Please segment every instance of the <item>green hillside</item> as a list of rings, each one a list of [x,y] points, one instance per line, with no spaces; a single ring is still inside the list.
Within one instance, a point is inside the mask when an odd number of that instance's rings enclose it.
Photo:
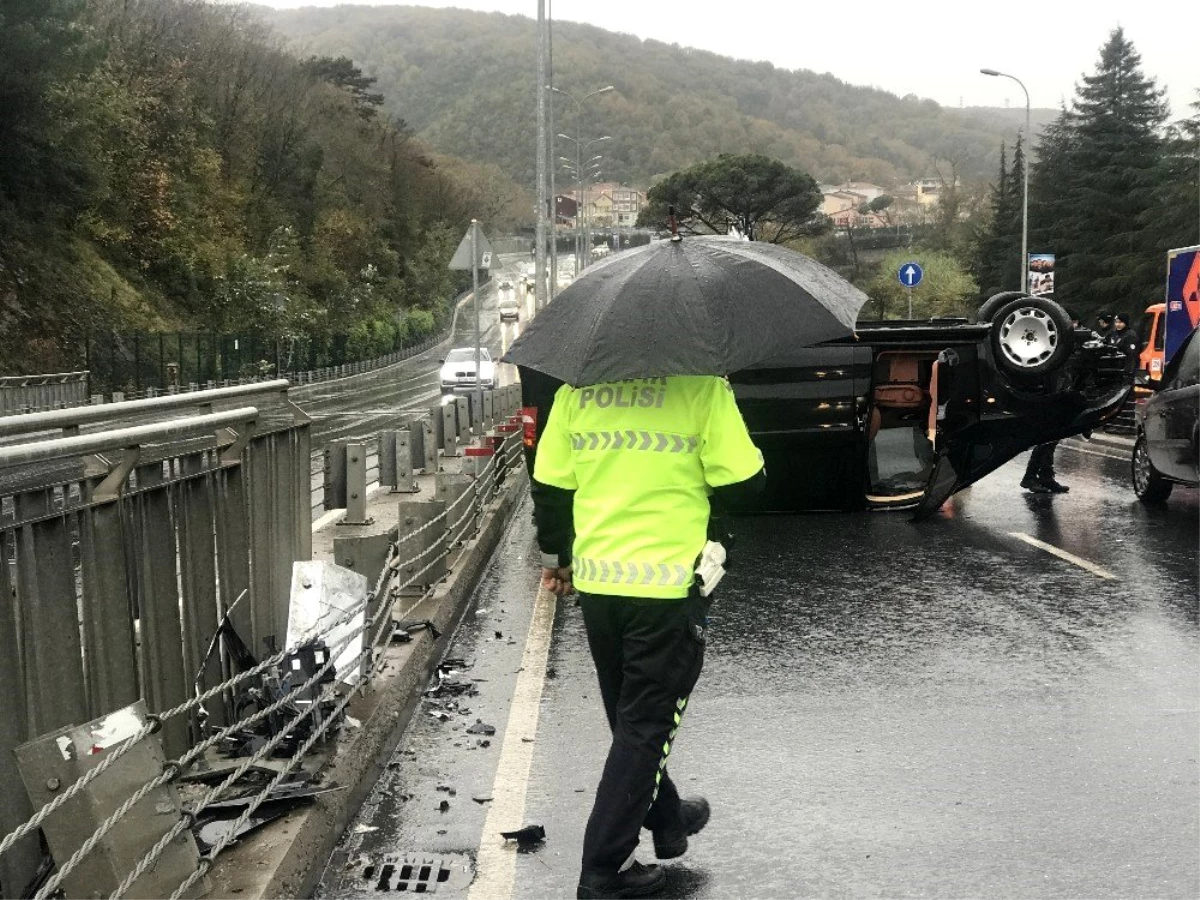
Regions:
[[[814,175],[819,181],[868,180],[888,187],[931,173],[932,156],[954,160],[962,178],[990,178],[995,174],[1001,140],[1014,141],[1018,124],[991,110],[951,110],[927,100],[844,83],[831,75],[781,69],[569,22],[554,23],[555,85],[577,96],[611,83],[617,91],[590,100],[582,131],[585,140],[607,134],[614,139],[604,144],[604,178],[645,185],[654,177],[725,152],[755,152],[777,157]],[[535,23],[531,18],[448,9],[343,6],[262,12],[301,52],[348,56],[377,79],[388,112],[405,120],[421,138],[442,152],[498,164],[522,184],[533,182],[535,126]],[[560,98],[557,131],[575,134],[574,107]],[[561,141],[563,155],[572,155],[571,144]]]

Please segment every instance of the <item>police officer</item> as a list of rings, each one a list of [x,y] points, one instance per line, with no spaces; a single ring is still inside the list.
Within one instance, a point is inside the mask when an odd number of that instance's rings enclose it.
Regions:
[[[1108,342],[1113,331],[1113,316],[1108,313],[1102,313],[1097,316],[1097,327],[1095,330],[1096,337],[1103,342]]]
[[[747,509],[765,480],[761,453],[752,443],[727,380],[713,376],[672,376],[558,390],[538,450],[534,469],[536,521],[543,565],[542,586],[560,595],[576,587],[612,739],[585,834],[577,897],[634,897],[654,893],[666,882],[663,870],[632,860],[642,826],[650,829],[658,859],[678,858],[709,817],[709,804],[701,798],[681,799],[666,770],[667,758],[703,663],[708,603],[694,572],[707,540],[712,508]]]
[[[1126,367],[1131,370],[1136,365],[1136,361],[1140,348],[1140,343],[1137,336],[1129,327],[1130,317],[1124,312],[1116,314],[1112,332],[1108,335],[1107,342],[1121,350],[1126,356]]]

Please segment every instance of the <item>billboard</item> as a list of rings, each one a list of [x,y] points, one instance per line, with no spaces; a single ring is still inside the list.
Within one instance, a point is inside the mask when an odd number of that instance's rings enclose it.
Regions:
[[[1165,349],[1164,359],[1169,361],[1180,344],[1197,326],[1200,316],[1200,246],[1168,251],[1168,271],[1165,301],[1166,308]]]
[[[1033,296],[1050,295],[1054,294],[1055,262],[1055,255],[1046,253],[1036,254],[1030,253],[1028,260],[1028,293]]]

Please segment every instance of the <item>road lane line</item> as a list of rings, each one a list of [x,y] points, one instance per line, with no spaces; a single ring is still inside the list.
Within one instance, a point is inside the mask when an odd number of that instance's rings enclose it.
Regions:
[[[509,844],[499,837],[499,832],[523,828],[528,781],[535,744],[531,739],[536,734],[556,606],[556,597],[539,588],[523,653],[492,791],[492,800],[483,827],[476,864],[476,875],[468,893],[468,900],[509,900],[513,894],[516,860],[515,844]]]
[[[1091,455],[1115,460],[1128,463],[1130,460],[1130,456],[1120,456],[1106,453],[1102,453],[1097,451],[1071,445],[1064,445],[1064,449],[1083,454]]]
[[[1010,536],[1014,537],[1030,545],[1043,550],[1084,569],[1104,579],[1111,580],[1118,580],[1118,576],[1103,568],[1087,560],[1083,559],[1055,546],[1041,541],[1027,534],[1019,532],[1009,532]]]

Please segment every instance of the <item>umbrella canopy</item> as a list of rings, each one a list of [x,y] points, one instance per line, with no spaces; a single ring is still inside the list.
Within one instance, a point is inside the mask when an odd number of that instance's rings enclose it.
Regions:
[[[575,386],[629,379],[673,375],[725,375],[777,356],[787,350],[849,335],[867,296],[828,268],[803,255],[776,245],[741,241],[723,237],[695,237],[674,241],[663,241],[620,253],[590,268],[537,315],[502,360],[537,370]]]

